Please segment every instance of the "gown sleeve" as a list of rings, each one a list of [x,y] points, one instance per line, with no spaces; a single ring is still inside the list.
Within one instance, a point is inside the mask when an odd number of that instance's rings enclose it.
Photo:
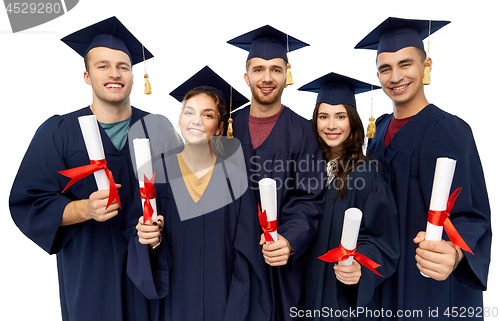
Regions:
[[[60,227],[62,216],[66,205],[77,198],[67,192],[63,194],[62,191],[68,180],[57,172],[68,168],[64,159],[68,144],[68,137],[65,121],[59,116],[53,116],[41,125],[36,132],[23,159],[12,187],[9,202],[11,215],[18,228],[29,238],[50,254],[54,254],[60,251],[78,229],[78,225]]]
[[[359,282],[357,286],[346,285],[339,281],[335,280],[337,284],[337,297],[340,310],[366,306],[373,298],[376,287],[395,272],[400,254],[399,245],[399,231],[396,204],[392,193],[389,187],[378,173],[373,172],[372,174],[378,176],[375,183],[361,191],[355,191],[361,195],[357,195],[355,206],[361,209],[363,213],[363,218],[359,233],[358,239],[357,252],[363,254],[382,266],[375,269],[384,277],[378,276],[367,268],[361,265],[362,274]],[[336,215],[343,215],[343,212]]]
[[[448,157],[456,160],[456,167],[452,185],[451,192],[461,186],[462,189],[451,212],[450,220],[475,255],[463,250],[465,257],[453,273],[461,284],[475,290],[486,290],[487,278],[491,253],[491,217],[488,196],[482,166],[472,132],[469,126],[459,118],[454,116],[448,116],[442,118],[427,134],[423,142],[420,156],[419,173],[421,187],[427,207],[429,204],[436,161],[437,157]],[[447,235],[443,232],[443,238],[447,240]]]
[[[312,125],[304,126],[302,137],[302,144],[301,149],[296,160],[297,169],[295,173],[293,190],[289,199],[283,207],[281,213],[280,224],[277,231],[286,238],[292,246],[295,254],[291,256],[292,262],[294,262],[301,256],[316,233],[324,202],[323,195],[323,188],[324,184],[322,175],[325,171],[321,151],[316,143],[316,139],[313,132]],[[291,264],[289,259],[288,267]]]

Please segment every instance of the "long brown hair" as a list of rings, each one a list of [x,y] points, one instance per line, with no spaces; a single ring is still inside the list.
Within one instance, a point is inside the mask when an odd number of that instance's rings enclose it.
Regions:
[[[343,156],[340,157],[338,165],[335,170],[335,186],[337,190],[337,198],[340,192],[341,199],[345,199],[347,197],[348,187],[348,183],[346,178],[349,172],[363,160],[367,159],[362,150],[364,143],[364,129],[363,124],[355,107],[347,104],[343,104],[347,112],[350,128],[350,134],[347,139],[343,142]],[[325,143],[318,133],[317,127],[318,113],[321,103],[317,103],[315,107],[313,114],[312,124],[314,129],[314,133],[319,144],[323,152],[323,157],[327,163],[332,156],[331,148]]]

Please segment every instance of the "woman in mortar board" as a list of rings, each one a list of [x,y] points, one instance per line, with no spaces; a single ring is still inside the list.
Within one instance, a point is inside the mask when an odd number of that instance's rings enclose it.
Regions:
[[[303,86],[299,90],[318,92],[312,123],[316,137],[323,151],[324,158],[327,163],[326,197],[324,213],[320,222],[317,235],[308,248],[309,259],[306,267],[305,300],[306,317],[317,320],[350,317],[347,313],[360,307],[376,310],[377,293],[376,288],[383,280],[394,272],[399,255],[399,238],[395,202],[389,187],[378,172],[377,165],[363,154],[364,132],[362,123],[356,108],[355,94],[365,92],[371,89],[372,85],[334,73],[330,73]],[[363,213],[356,250],[357,254],[351,266],[343,266],[323,261],[332,261],[332,249],[338,248],[341,240],[345,210],[353,207],[360,209]],[[366,268],[369,260],[379,263],[370,268]],[[359,314],[361,320],[371,315]],[[360,258],[359,253],[370,259]]]
[[[137,226],[138,234],[129,247],[128,274],[135,284],[152,302],[153,320],[268,320],[270,308],[259,302],[269,294],[261,285],[268,285],[265,263],[259,248],[260,230],[257,216],[240,216],[240,208],[244,206],[247,193],[248,181],[242,151],[237,140],[221,137],[226,106],[229,101],[235,108],[244,104],[247,100],[207,66],[173,91],[171,95],[183,103],[178,122],[181,134],[185,141],[185,147],[181,153],[156,161],[153,166],[156,173],[166,173],[163,178],[155,177],[156,199],[158,204],[159,220],[151,225],[140,218]]]

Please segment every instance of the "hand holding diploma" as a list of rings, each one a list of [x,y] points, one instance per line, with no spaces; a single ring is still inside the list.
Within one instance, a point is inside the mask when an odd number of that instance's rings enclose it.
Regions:
[[[342,266],[351,266],[353,263],[353,258],[376,274],[383,277],[382,275],[375,270],[380,265],[360,253],[356,253],[356,247],[362,216],[362,212],[356,208],[348,208],[345,213],[341,242],[338,248],[333,249],[318,258],[329,263],[338,262],[338,264]]]
[[[152,224],[145,224],[144,217],[140,217],[136,228],[138,232],[139,241],[141,244],[145,244],[149,246],[149,247],[153,247],[161,242],[161,234],[163,227],[164,216],[158,215],[155,221],[152,222]]]
[[[446,280],[463,257],[463,253],[460,248],[455,246],[449,242],[443,240],[439,241],[425,241],[426,233],[422,231],[417,234],[413,241],[420,246],[416,250],[415,258],[417,263],[417,267],[424,276],[432,278],[438,281]]]
[[[422,275],[433,278],[437,280],[443,280],[447,278],[459,261],[463,255],[460,250],[444,241],[442,242],[442,233],[444,228],[453,244],[473,254],[465,242],[458,233],[449,219],[450,214],[456,199],[460,193],[461,188],[456,189],[449,198],[449,196],[455,169],[456,162],[455,160],[443,157],[437,159],[429,209],[426,233],[420,232],[414,240],[419,246],[416,257],[417,263]],[[424,238],[427,241],[441,241],[435,242],[422,242]],[[431,275],[428,275],[424,270],[428,270]]]

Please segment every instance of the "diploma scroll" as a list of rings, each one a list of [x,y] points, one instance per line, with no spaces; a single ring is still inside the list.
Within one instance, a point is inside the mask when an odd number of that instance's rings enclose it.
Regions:
[[[121,207],[119,196],[112,174],[107,165],[98,125],[94,115],[82,116],[78,118],[86,147],[90,161],[90,164],[57,172],[70,178],[70,181],[63,190],[63,194],[70,186],[93,173],[99,190],[109,189],[109,195],[106,209],[116,200],[118,207]]]
[[[349,250],[353,250],[356,248],[359,231],[362,218],[362,211],[356,208],[350,208],[345,211],[342,234],[341,239],[341,244],[345,249]],[[350,256],[347,260],[338,262],[339,265],[347,266],[352,265],[353,261],[353,256]]]
[[[79,116],[78,119],[88,154],[90,160],[94,161],[101,160],[105,159],[105,156],[101,138],[99,129],[95,115]],[[109,189],[110,187],[110,183],[104,169],[102,169],[93,173],[97,184],[98,190]]]
[[[153,182],[154,178],[151,156],[150,143],[149,139],[145,138],[135,138],[133,142],[137,172],[137,176],[141,193],[142,203],[145,221],[149,219],[151,223],[157,220],[157,212],[155,195]]]
[[[432,190],[429,209],[432,211],[446,211],[452,183],[456,164],[456,160],[443,157],[437,159]],[[427,221],[426,235],[425,240],[432,240],[437,241],[442,240],[443,226],[436,226]]]
[[[338,262],[338,265],[345,266],[353,265],[353,258],[357,260],[357,262],[364,266],[379,276],[384,277],[375,269],[382,266],[361,253],[356,252],[358,238],[361,221],[363,216],[362,211],[356,208],[350,208],[345,211],[344,217],[343,228],[340,245],[336,248],[330,250],[325,254],[317,257],[322,260],[331,263]]]
[[[432,211],[446,211],[455,169],[456,165],[456,160],[444,157],[437,158],[432,189],[429,210]],[[427,221],[425,240],[440,241],[442,238],[443,226],[435,225]],[[420,273],[425,277],[430,277],[422,273]]]
[[[276,227],[277,217],[277,203],[276,182],[274,179],[268,178],[264,178],[259,181],[259,186],[260,196],[262,208],[262,213],[259,213],[259,217],[262,228],[263,227],[266,238],[267,244],[277,240],[277,231]],[[264,214],[267,222],[267,225],[262,218],[261,214]],[[268,226],[268,229],[264,228],[264,224]]]

